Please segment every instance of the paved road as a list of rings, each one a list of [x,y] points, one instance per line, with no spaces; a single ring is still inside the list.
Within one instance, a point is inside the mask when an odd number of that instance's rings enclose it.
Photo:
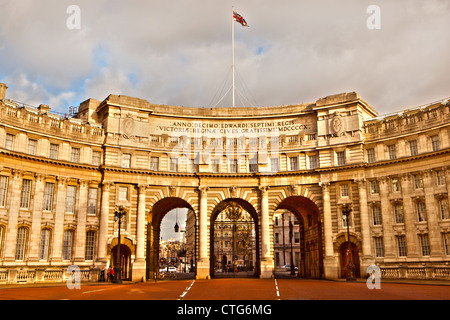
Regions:
[[[381,283],[381,289],[369,290],[364,282],[351,283],[336,281],[289,279],[214,279],[212,280],[175,280],[117,285],[109,284],[83,285],[80,289],[69,290],[66,286],[0,288],[0,300],[137,300],[277,300],[412,300],[450,300],[450,285],[425,285],[413,284]]]

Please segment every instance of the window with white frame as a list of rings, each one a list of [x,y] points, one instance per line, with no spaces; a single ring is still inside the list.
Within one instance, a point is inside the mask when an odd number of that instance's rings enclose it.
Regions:
[[[229,159],[229,172],[232,173],[237,173],[238,171],[238,159]]]
[[[72,147],[71,152],[71,162],[78,163],[80,162],[80,148],[76,148]]]
[[[391,179],[392,188],[392,192],[399,192],[400,190],[400,183],[399,178],[396,177]]]
[[[86,236],[85,258],[85,260],[92,261],[90,260],[94,260],[94,256],[95,240],[95,232],[93,231],[87,231]]]
[[[376,161],[375,150],[374,148],[370,148],[366,150],[367,156],[367,160],[370,164],[371,163]]]
[[[422,256],[429,256],[430,254],[430,247],[428,234],[422,234],[420,235],[419,236],[419,241],[421,249]]]
[[[423,188],[423,179],[421,174],[415,174],[413,175],[414,187],[415,189],[419,189]]]
[[[379,184],[377,180],[371,180],[370,182],[371,194],[379,194]]]
[[[14,145],[15,135],[7,133],[6,135],[5,144],[5,149],[9,150],[13,150],[14,149]]]
[[[310,169],[314,169],[318,168],[318,159],[317,155],[310,155],[309,158],[309,167]]]
[[[434,136],[430,136],[431,141],[432,151],[438,151],[440,148],[439,136],[437,135],[432,135]]]
[[[59,145],[57,144],[50,143],[49,154],[49,158],[52,159],[57,160],[58,158]]]
[[[296,156],[292,157],[289,157],[290,171],[297,171],[298,169],[298,157]]]
[[[345,151],[339,151],[341,152],[336,152],[337,165],[342,166],[340,165],[345,165],[346,163],[345,155]]]
[[[450,219],[450,216],[448,204],[448,199],[444,198],[438,200],[438,206],[440,214],[441,220]]]
[[[6,198],[8,186],[8,180],[9,180],[7,176],[0,176],[0,207],[5,207],[6,203]]]
[[[393,206],[394,216],[394,220],[396,224],[403,224],[404,222],[404,216],[403,209],[403,205],[399,203],[397,203]]]
[[[397,240],[398,254],[399,257],[403,257],[407,255],[406,239],[405,235],[399,235],[401,236],[397,236]]]
[[[373,206],[372,207],[372,212],[373,224],[374,226],[381,225],[382,225],[382,220],[381,209],[379,206],[375,205]]]
[[[444,250],[446,255],[450,255],[450,233],[447,232],[442,234],[443,240]]]
[[[340,194],[341,198],[345,198],[349,197],[349,189],[348,184],[344,184],[340,185]]]
[[[16,242],[15,260],[19,260],[20,261],[24,260],[25,256],[26,247],[28,239],[28,229],[25,227],[20,227],[19,229],[18,227]]]
[[[396,145],[394,144],[390,145],[388,145],[388,152],[389,160],[393,160],[397,158],[396,149]]]
[[[98,188],[89,188],[88,195],[88,214],[91,215],[96,215],[97,213],[98,194]]]
[[[40,242],[39,253],[39,260],[48,260],[49,254],[49,246],[50,242],[51,230],[49,229],[42,229],[41,232]]]
[[[443,170],[439,170],[437,171],[436,172],[436,182],[437,186],[442,186],[446,184],[445,179],[445,171]]]
[[[122,157],[122,168],[130,168],[131,164],[131,154],[123,154]]]
[[[55,184],[53,183],[47,182],[45,183],[44,194],[44,199],[43,210],[46,211],[51,211],[53,207],[54,189]]]
[[[151,157],[150,162],[150,170],[154,171],[158,171],[159,169],[159,157]]]
[[[375,256],[378,257],[384,257],[384,248],[383,237],[374,237],[375,249]]]
[[[170,161],[170,171],[173,172],[178,172],[178,159],[176,158],[171,158]]]
[[[418,220],[419,222],[423,222],[427,220],[426,213],[426,209],[425,202],[423,201],[418,201],[416,204],[416,209]]]
[[[32,139],[28,139],[27,153],[31,155],[35,155],[36,154],[37,144],[37,140]]]
[[[101,151],[92,151],[92,165],[93,165],[97,166],[101,164],[101,153],[102,155]]]
[[[270,159],[271,163],[271,171],[274,172],[278,172],[279,170],[279,158],[272,158]]]
[[[63,238],[63,243],[62,254],[63,260],[71,260],[72,256],[73,240],[74,235],[74,231],[70,229],[68,229],[64,231]]]
[[[73,185],[69,185],[67,186],[66,195],[66,213],[74,213],[75,211],[76,195],[77,187]]]
[[[411,140],[410,142],[409,140],[410,154],[412,156],[414,156],[418,154],[418,147],[417,140]]]
[[[31,187],[32,181],[28,179],[24,179],[22,183],[21,193],[20,206],[21,209],[29,209],[31,191]]]
[[[128,187],[120,186],[119,189],[119,201],[128,201],[128,189],[129,191]]]

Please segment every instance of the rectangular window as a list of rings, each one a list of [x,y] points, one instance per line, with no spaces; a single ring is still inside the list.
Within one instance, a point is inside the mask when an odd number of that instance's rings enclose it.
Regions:
[[[376,237],[374,238],[375,246],[375,253],[376,257],[384,257],[384,250],[383,237]]]
[[[32,180],[24,179],[22,183],[21,196],[20,204],[20,208],[24,209],[28,209],[29,207],[30,197]]]
[[[54,188],[55,184],[53,183],[46,182],[45,184],[44,195],[44,199],[43,210],[46,211],[51,211],[53,206]]]
[[[400,190],[400,182],[398,178],[393,178],[391,179],[392,187],[392,191],[395,192],[399,192]]]
[[[178,159],[176,158],[171,158],[170,161],[170,171],[173,172],[178,172]]]
[[[214,173],[219,173],[220,169],[220,160],[218,159],[211,159],[211,171]]]
[[[8,184],[8,177],[6,176],[0,176],[0,207],[4,207],[6,203],[6,199]]]
[[[450,217],[448,205],[448,200],[446,199],[441,199],[438,201],[438,205],[440,214],[442,220],[449,219],[450,219]]]
[[[346,215],[342,215],[342,226],[345,228],[347,228],[347,222],[348,224],[349,227],[352,227],[352,216],[351,213],[348,217],[348,221],[347,221],[347,217]]]
[[[98,188],[89,188],[88,197],[88,214],[92,215],[96,215],[97,211],[98,193]]]
[[[430,247],[428,234],[422,234],[424,235],[419,235],[419,239],[422,255],[423,256],[429,256],[430,254]]]
[[[258,172],[257,155],[255,156],[254,157],[249,159],[249,172],[255,173],[253,172]]]
[[[397,205],[394,205],[394,211],[395,223],[399,224],[403,224],[404,222],[403,205],[399,204],[395,204]]]
[[[71,151],[71,162],[78,163],[80,162],[80,148],[72,148]]]
[[[119,201],[128,201],[128,187],[119,187]]]
[[[66,212],[69,213],[73,213],[75,212],[76,194],[77,187],[72,185],[68,185],[70,186],[67,186],[66,197]]]
[[[72,255],[73,235],[74,234],[73,230],[65,230],[63,236],[63,250],[62,252],[63,260],[71,260]]]
[[[379,192],[379,184],[377,180],[372,180],[371,182],[370,180],[371,194],[378,194]]]
[[[15,135],[7,133],[6,136],[5,145],[5,149],[9,150],[13,150],[14,149],[14,145]]]
[[[28,141],[28,145],[27,150],[28,154],[33,155],[37,154],[36,153],[37,144],[37,140],[29,139]]]
[[[154,171],[158,171],[159,169],[159,157],[151,157],[150,164],[150,170]]]
[[[17,234],[16,245],[15,260],[24,260],[25,256],[26,245],[28,236],[28,229],[24,227],[20,227],[22,228],[19,228]]]
[[[42,229],[41,234],[40,242],[39,257],[40,260],[48,260],[49,253],[50,233],[51,231],[48,229]]]
[[[378,225],[382,225],[382,223],[381,208],[378,206],[373,206],[372,208],[373,220],[373,224],[374,226]]]
[[[445,181],[445,172],[444,170],[440,170],[436,172],[436,183],[438,186],[442,186],[446,184]]]
[[[345,165],[346,161],[345,156],[345,151],[340,151],[342,152],[336,152],[337,162],[338,166]]]
[[[58,155],[59,145],[51,143],[50,145],[49,154],[49,158],[52,159],[56,160],[58,159]]]
[[[309,156],[309,167],[310,169],[314,169],[318,168],[318,160],[317,155],[313,155]]]
[[[131,154],[123,154],[122,157],[122,168],[130,168],[131,164]]]
[[[279,159],[277,158],[271,158],[271,171],[274,172],[278,172],[279,170]]]
[[[389,160],[393,160],[397,158],[396,153],[396,146],[395,144],[393,145],[388,145],[388,150]]]
[[[406,238],[404,235],[400,235],[402,236],[397,236],[398,255],[398,256],[402,257],[407,255]]]
[[[371,163],[376,161],[375,153],[375,149],[373,148],[371,148],[366,150],[367,154],[367,160],[370,164]]]
[[[419,223],[420,222],[426,221],[426,209],[425,202],[421,201],[420,201],[416,203],[416,209]]]
[[[298,157],[289,157],[290,167],[290,171],[297,171],[298,169]]]
[[[443,238],[443,242],[445,253],[446,255],[450,255],[450,233],[444,233],[442,234]]]
[[[340,192],[341,198],[344,197],[348,197],[349,195],[349,189],[347,184],[342,184],[344,185],[340,185]]]
[[[94,260],[94,256],[95,240],[95,232],[93,231],[88,231],[86,234],[86,243],[85,256],[85,260],[90,260],[88,261]]]
[[[411,156],[414,156],[418,154],[418,145],[416,140],[411,140],[413,141],[409,141],[410,148],[410,152]]]
[[[93,151],[92,154],[92,165],[99,166],[101,163],[101,152],[99,151]]]
[[[423,188],[423,180],[421,175],[419,174],[415,174],[414,176],[413,174],[414,183],[414,187],[415,189],[419,189]]]
[[[238,160],[236,159],[229,159],[229,169],[230,173],[237,173],[238,171]]]
[[[440,148],[439,136],[438,135],[434,135],[430,137],[431,141],[432,149],[432,151],[438,151]]]

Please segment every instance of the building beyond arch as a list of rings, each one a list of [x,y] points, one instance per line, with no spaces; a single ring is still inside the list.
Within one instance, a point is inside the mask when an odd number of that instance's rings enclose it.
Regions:
[[[216,206],[227,199],[239,199],[250,206],[258,239],[258,273],[263,279],[274,276],[276,210],[288,210],[296,215],[301,226],[300,277],[337,279],[345,275],[345,244],[359,264],[359,276],[364,277],[368,266],[378,265],[384,278],[450,279],[450,215],[448,205],[448,192],[450,184],[450,102],[446,99],[381,117],[370,105],[354,92],[329,96],[310,103],[285,106],[250,108],[198,108],[157,105],[141,99],[113,94],[102,101],[90,99],[81,103],[75,116],[67,117],[52,113],[49,106],[33,107],[5,98],[6,85],[0,85],[0,283],[65,281],[65,271],[72,265],[80,266],[83,280],[97,281],[100,270],[113,262],[112,252],[117,243],[117,224],[113,222],[116,206],[124,206],[128,213],[122,222],[122,245],[126,245],[127,276],[134,281],[145,280],[154,273],[158,222],[170,208],[185,207],[194,212],[193,229],[196,276],[203,279],[211,277],[210,234]],[[349,222],[343,220],[342,208],[348,204],[352,210]],[[347,222],[351,236],[347,240]]]

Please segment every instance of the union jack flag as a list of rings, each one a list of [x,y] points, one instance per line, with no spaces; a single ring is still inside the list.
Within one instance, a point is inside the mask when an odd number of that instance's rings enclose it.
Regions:
[[[238,22],[243,26],[249,27],[248,26],[248,25],[244,18],[240,15],[234,11],[233,12],[233,20]]]

